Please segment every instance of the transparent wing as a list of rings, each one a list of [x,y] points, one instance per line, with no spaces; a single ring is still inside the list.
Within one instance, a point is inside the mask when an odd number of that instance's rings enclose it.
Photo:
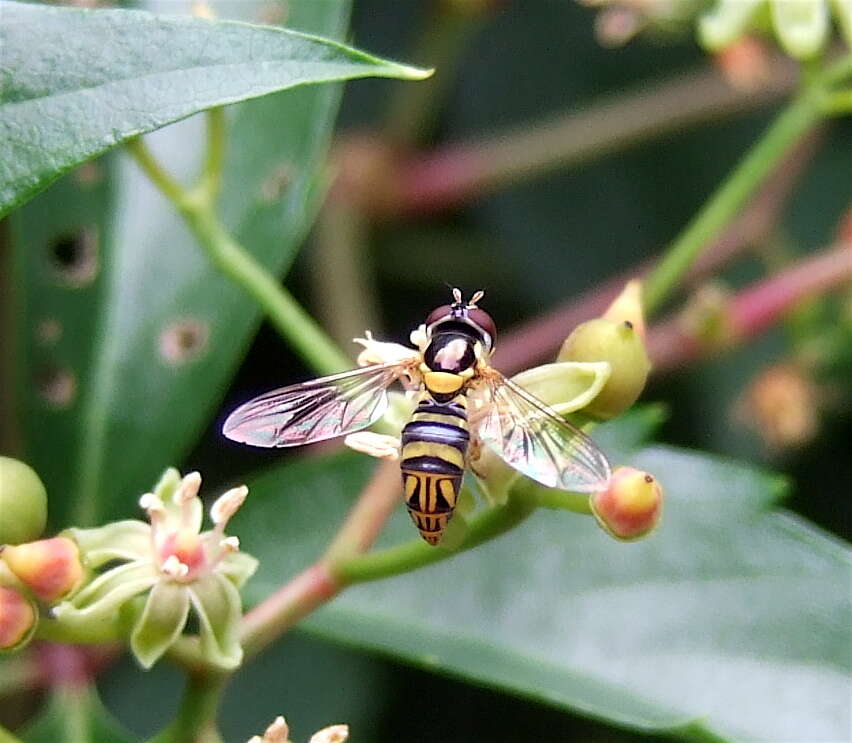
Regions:
[[[594,492],[603,488],[611,476],[611,469],[606,457],[589,437],[566,421],[536,397],[494,370],[489,370],[486,377],[491,393],[490,407],[476,431],[482,442],[497,453],[505,462],[527,476],[548,487],[579,492]]]
[[[410,368],[410,363],[395,362],[374,365],[274,390],[252,400],[233,411],[224,423],[223,432],[231,440],[262,447],[283,447],[296,446],[345,435],[369,426],[383,415],[387,406],[387,388]]]

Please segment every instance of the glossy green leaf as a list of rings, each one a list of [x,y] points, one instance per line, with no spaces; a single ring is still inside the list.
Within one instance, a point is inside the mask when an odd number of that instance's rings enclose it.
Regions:
[[[135,739],[128,733],[120,728],[103,706],[94,689],[85,685],[59,687],[51,693],[48,703],[35,719],[24,731],[19,734],[25,743],[132,743]]]
[[[360,52],[333,41],[273,27],[173,16],[158,16],[140,10],[86,10],[0,1],[0,80],[0,216],[35,193],[65,171],[134,136],[151,131],[205,109],[254,98],[301,85],[372,76],[418,79],[429,73]]]
[[[16,263],[18,354],[17,411],[26,457],[46,483],[52,524],[92,525],[103,519],[136,514],[138,496],[150,488],[166,465],[179,463],[215,408],[261,317],[252,301],[213,268],[177,214],[126,155],[115,153],[75,171],[13,215],[11,229]],[[220,202],[221,217],[239,240],[272,271],[283,272],[289,265],[311,221],[322,189],[322,168],[339,91],[329,85],[304,87],[229,107],[225,176]],[[149,135],[150,147],[180,177],[196,174],[204,145],[204,118],[197,117]],[[291,2],[289,20],[299,28],[340,36],[348,16],[346,3]]]
[[[654,473],[666,488],[667,501],[661,529],[645,541],[629,544],[613,542],[588,516],[543,511],[497,541],[415,573],[351,588],[304,623],[305,629],[328,638],[406,660],[410,663],[621,724],[649,730],[666,729],[734,740],[841,740],[848,730],[850,561],[843,548],[809,525],[775,508],[782,485],[776,477],[709,456],[661,446],[637,447],[635,437],[642,426],[630,417],[597,430],[596,437],[614,458]],[[250,482],[252,494],[233,529],[262,566],[247,588],[255,602],[318,556],[366,477],[364,461],[348,455],[284,466]],[[401,506],[388,530],[388,542],[415,538]]]

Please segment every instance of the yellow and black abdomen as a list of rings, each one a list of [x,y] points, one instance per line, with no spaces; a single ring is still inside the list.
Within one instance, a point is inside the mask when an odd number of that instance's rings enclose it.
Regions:
[[[423,396],[411,420],[402,430],[401,468],[406,501],[409,513],[424,540],[433,545],[438,544],[455,508],[465,468],[465,459],[469,441],[465,396],[460,394],[445,402],[440,402],[427,392]]]

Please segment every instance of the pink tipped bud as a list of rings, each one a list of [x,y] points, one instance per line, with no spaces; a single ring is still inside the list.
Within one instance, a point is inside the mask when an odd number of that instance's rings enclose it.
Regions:
[[[53,603],[74,591],[83,580],[84,572],[80,559],[78,547],[72,540],[64,537],[57,537],[14,546],[7,546],[0,555],[14,575],[31,590],[44,603]]]
[[[30,601],[19,592],[14,589],[0,586],[0,651],[15,649],[24,644],[32,634],[36,625],[37,615],[34,607]]]
[[[624,540],[631,540],[643,537],[655,528],[659,521],[662,508],[663,492],[661,487],[654,477],[649,474],[630,467],[619,467],[612,475],[606,490],[592,496],[590,501],[593,512],[601,526],[614,537]]]

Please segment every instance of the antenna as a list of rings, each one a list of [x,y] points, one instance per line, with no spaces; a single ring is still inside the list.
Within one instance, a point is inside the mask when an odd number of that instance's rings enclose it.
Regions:
[[[468,308],[475,308],[478,302],[484,297],[485,293],[483,290],[477,290],[469,301]]]

